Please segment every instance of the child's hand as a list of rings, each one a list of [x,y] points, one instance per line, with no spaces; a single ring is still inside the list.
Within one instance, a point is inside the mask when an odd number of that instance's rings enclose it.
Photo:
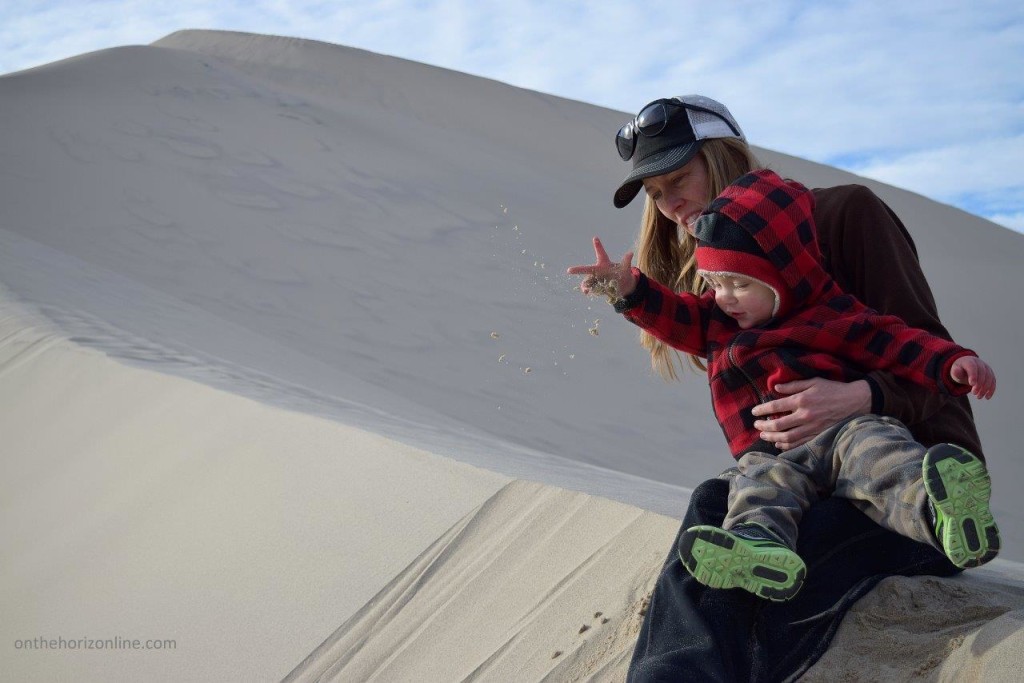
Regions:
[[[589,276],[581,284],[580,288],[586,294],[590,294],[592,285],[597,281],[604,280],[614,281],[615,291],[619,297],[626,297],[634,291],[637,281],[631,270],[631,263],[633,256],[633,252],[627,252],[620,263],[611,262],[599,238],[595,237],[593,241],[596,258],[596,263],[588,266],[575,266],[567,268],[567,273],[574,275],[584,274]]]
[[[990,366],[979,358],[971,356],[957,358],[951,366],[950,374],[953,381],[962,384],[969,384],[972,388],[972,394],[979,399],[990,399],[994,393],[996,386],[996,380],[994,372]]]

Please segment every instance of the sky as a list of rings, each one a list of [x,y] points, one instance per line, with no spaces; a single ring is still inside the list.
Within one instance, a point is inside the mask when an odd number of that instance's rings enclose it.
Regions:
[[[0,7],[0,75],[108,47],[150,43],[179,29],[220,29],[308,38],[369,50],[495,79],[513,85],[633,113],[655,98],[694,93],[709,95],[729,106],[752,144],[834,166],[917,192],[1024,233],[1024,3],[1012,0],[824,0],[804,3],[796,0],[699,2],[688,0],[621,1],[549,0],[221,0],[213,3],[196,0],[6,0]]]

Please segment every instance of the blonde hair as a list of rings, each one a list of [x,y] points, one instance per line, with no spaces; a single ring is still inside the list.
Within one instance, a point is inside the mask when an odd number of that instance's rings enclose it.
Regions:
[[[704,285],[696,274],[695,241],[685,229],[680,229],[676,223],[662,215],[651,198],[645,195],[645,205],[636,249],[637,267],[648,276],[677,292],[700,293]],[[714,138],[705,141],[696,155],[705,163],[708,181],[707,202],[717,196],[731,183],[744,174],[762,167],[745,142],[736,138]],[[650,351],[652,368],[666,380],[679,380],[676,365],[685,366],[680,353],[657,339],[647,332],[641,332],[641,345]],[[706,372],[706,367],[700,356],[688,355],[692,366]]]

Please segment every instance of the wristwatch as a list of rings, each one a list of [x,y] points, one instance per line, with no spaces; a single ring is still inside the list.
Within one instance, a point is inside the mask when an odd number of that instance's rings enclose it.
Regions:
[[[648,285],[646,276],[640,273],[633,291],[627,296],[620,298],[613,302],[613,307],[616,312],[621,314],[639,305],[644,299],[647,293]]]

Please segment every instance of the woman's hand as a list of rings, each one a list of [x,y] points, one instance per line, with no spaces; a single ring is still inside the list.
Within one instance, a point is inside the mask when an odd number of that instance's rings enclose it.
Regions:
[[[632,293],[636,287],[637,279],[632,272],[631,262],[633,257],[633,251],[626,252],[620,263],[611,262],[599,238],[595,237],[593,241],[596,258],[596,263],[588,266],[572,266],[567,269],[567,273],[573,275],[583,274],[588,275],[581,284],[580,288],[586,294],[590,294],[592,286],[599,281],[610,281],[614,283],[615,291],[620,298],[625,297]]]
[[[807,442],[831,426],[850,416],[868,414],[871,407],[871,390],[866,380],[860,380],[849,383],[837,382],[818,377],[775,385],[775,390],[788,396],[755,406],[751,411],[755,417],[777,415],[781,416],[755,421],[753,427],[760,431],[762,440],[775,444],[780,450],[788,450]]]
[[[961,384],[969,384],[972,388],[972,394],[978,399],[990,399],[994,393],[996,386],[996,380],[994,372],[990,366],[979,358],[971,356],[957,358],[950,368],[950,375],[954,382]]]

